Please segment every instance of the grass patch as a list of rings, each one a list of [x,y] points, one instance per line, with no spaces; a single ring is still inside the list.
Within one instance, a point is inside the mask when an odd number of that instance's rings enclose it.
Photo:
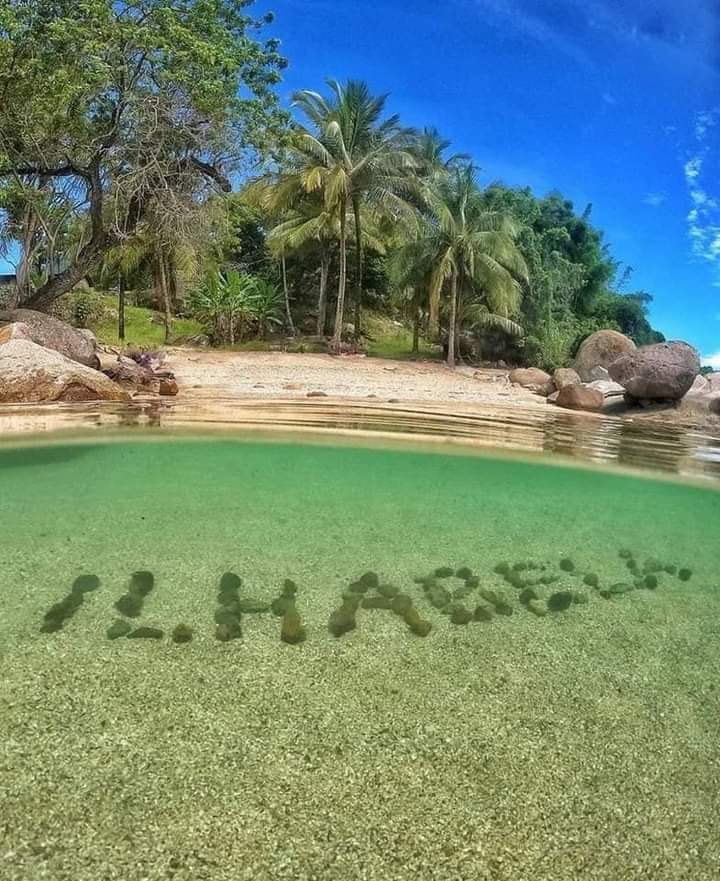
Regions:
[[[367,334],[367,355],[374,358],[407,360],[418,359],[438,359],[442,357],[441,349],[421,337],[419,354],[412,354],[412,330],[376,312],[366,311],[364,315],[364,328]],[[164,345],[164,325],[160,313],[154,310],[137,306],[126,306],[124,345],[147,349],[158,349]],[[321,353],[327,351],[327,346],[315,339],[277,337],[269,339],[249,339],[235,345],[218,347],[222,351],[263,352],[278,350],[293,353]],[[117,297],[103,295],[104,315],[102,319],[91,324],[90,328],[102,345],[121,346],[117,333]],[[197,320],[178,318],[173,320],[171,344],[190,345],[193,339],[204,335],[204,328]]]
[[[165,330],[162,318],[158,312],[143,307],[125,306],[125,338],[124,345],[148,349],[158,349],[164,345]],[[97,322],[90,327],[100,343],[113,346],[123,345],[118,337],[117,301],[115,297],[103,297],[106,307],[106,317]],[[171,344],[183,342],[205,334],[201,324],[193,319],[174,319],[172,325]]]
[[[440,347],[429,342],[421,337],[419,343],[419,353],[412,354],[412,330],[403,325],[398,323],[387,317],[372,312],[366,311],[364,315],[364,329],[368,336],[367,351],[369,357],[402,360],[429,359],[438,359],[442,357],[442,351]]]

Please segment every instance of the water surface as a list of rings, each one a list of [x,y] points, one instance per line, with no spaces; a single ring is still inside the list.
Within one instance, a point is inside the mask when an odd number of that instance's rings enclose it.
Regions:
[[[714,820],[720,807],[720,543],[720,492],[715,487],[489,455],[387,447],[186,437],[105,442],[99,434],[94,441],[0,448],[2,732],[0,751],[4,877],[92,878],[413,879],[716,879],[720,874],[720,845]],[[280,642],[280,619],[269,612],[244,615],[241,639],[221,643],[217,638],[218,585],[228,570],[243,577],[242,598],[269,604],[292,578],[308,639],[296,646]],[[337,638],[327,628],[350,585],[369,569],[407,594],[432,631],[417,637],[393,611],[360,609],[355,630]],[[460,600],[470,610],[486,606],[491,620],[457,624],[430,603],[417,579],[440,567],[471,569],[480,582]],[[107,639],[106,630],[122,616],[115,607],[135,570],[153,572],[155,582],[132,626],[160,628],[163,639]],[[519,562],[528,579],[547,574],[558,580],[534,587],[542,602],[565,592],[582,600],[538,618],[495,567]],[[46,614],[84,574],[100,579],[59,629],[46,633]],[[636,586],[626,557],[654,573],[658,584]],[[192,642],[174,645],[169,634],[179,622],[194,628]],[[512,614],[498,614],[480,592],[504,597]],[[455,576],[438,580],[450,592],[466,584]],[[636,589],[607,594],[620,582]]]

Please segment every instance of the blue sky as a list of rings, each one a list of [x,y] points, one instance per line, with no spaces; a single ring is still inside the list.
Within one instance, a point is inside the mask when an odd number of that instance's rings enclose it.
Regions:
[[[595,223],[603,229],[616,257],[634,268],[630,287],[653,293],[652,320],[668,337],[686,339],[720,365],[720,0],[403,0],[380,0],[373,4],[348,0],[259,0],[258,7],[276,12],[273,30],[290,62],[281,90],[286,100],[296,88],[321,89],[326,77],[367,79],[374,91],[390,93],[390,107],[410,126],[436,125],[453,143],[454,150],[471,153],[484,172],[485,180],[501,179],[510,185],[529,185],[540,194],[557,187],[581,209],[591,201]]]

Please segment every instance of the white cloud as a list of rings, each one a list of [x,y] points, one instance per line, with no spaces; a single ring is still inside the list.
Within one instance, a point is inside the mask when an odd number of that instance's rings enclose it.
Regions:
[[[697,114],[693,130],[696,145],[683,167],[691,208],[687,215],[688,233],[692,254],[712,267],[713,273],[712,285],[720,288],[720,197],[709,187],[714,187],[718,177],[717,154],[717,134],[720,121],[720,107]]]
[[[713,354],[703,355],[702,358],[702,362],[704,366],[710,366],[715,370],[720,371],[720,351]]]
[[[705,137],[709,129],[716,125],[720,116],[720,111],[716,110],[702,112],[697,115],[695,126],[695,135],[697,140],[702,141]]]
[[[612,106],[617,104],[617,100],[611,93],[605,92],[602,96],[602,100],[608,105]]]
[[[667,194],[663,192],[654,192],[652,193],[647,193],[643,199],[643,203],[652,207],[659,207],[667,201]]]
[[[684,169],[686,180],[691,183],[697,180],[701,174],[703,163],[703,159],[699,155],[692,158],[685,164]]]

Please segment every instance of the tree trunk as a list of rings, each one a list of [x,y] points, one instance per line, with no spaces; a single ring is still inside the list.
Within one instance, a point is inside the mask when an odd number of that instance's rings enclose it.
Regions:
[[[411,354],[419,354],[419,339],[420,329],[421,311],[419,305],[415,305],[414,309],[413,332],[413,338]]]
[[[439,319],[440,303],[440,293],[439,289],[436,296],[432,294],[434,284],[434,280],[432,277],[428,283],[428,336],[434,342],[438,341],[440,337],[440,323]]]
[[[451,305],[448,332],[448,346],[447,363],[449,367],[455,367],[455,350],[456,334],[457,312],[457,298],[458,294],[457,285],[457,271],[453,270],[451,278]]]
[[[346,203],[343,198],[340,207],[340,241],[339,264],[339,277],[338,294],[336,311],[334,331],[332,343],[335,349],[339,348],[342,338],[342,334],[344,315],[344,307],[347,271],[347,254],[346,227],[347,223],[346,212]]]
[[[282,279],[285,304],[287,325],[290,335],[295,336],[295,330],[290,307],[289,291],[287,277],[286,260],[284,251],[281,256],[281,261]]]
[[[164,314],[164,318],[165,332],[164,341],[167,346],[170,339],[172,320],[172,315],[170,299],[170,295],[167,278],[166,263],[166,258],[163,252],[159,254],[158,263],[159,292]]]
[[[327,304],[327,286],[329,271],[329,254],[323,245],[321,257],[320,280],[320,286],[318,302],[317,327],[317,333],[320,337],[325,335]]]
[[[72,264],[51,278],[30,297],[26,305],[30,308],[41,311],[46,310],[60,297],[69,291],[91,271],[100,261],[105,252],[115,243],[115,239],[106,231],[103,221],[103,208],[104,200],[100,167],[100,160],[97,156],[85,173],[92,233],[88,242],[81,248]],[[139,219],[139,212],[126,227],[126,233],[134,229]]]
[[[166,270],[168,286],[168,292],[171,305],[174,311],[177,311],[180,305],[180,283],[175,258],[171,249],[166,256]]]
[[[355,289],[355,312],[354,319],[356,340],[360,339],[361,333],[361,320],[363,281],[363,255],[361,221],[360,200],[357,195],[353,197],[353,208],[355,224],[356,266]]]
[[[119,273],[118,286],[118,338],[120,342],[124,342],[125,338],[125,280],[123,272]]]
[[[31,281],[32,263],[35,250],[34,242],[38,225],[36,217],[29,204],[25,209],[22,225],[23,230],[20,259],[16,273],[16,281],[14,295],[10,302],[10,307],[15,308],[18,304],[26,301],[30,298],[32,291]]]

